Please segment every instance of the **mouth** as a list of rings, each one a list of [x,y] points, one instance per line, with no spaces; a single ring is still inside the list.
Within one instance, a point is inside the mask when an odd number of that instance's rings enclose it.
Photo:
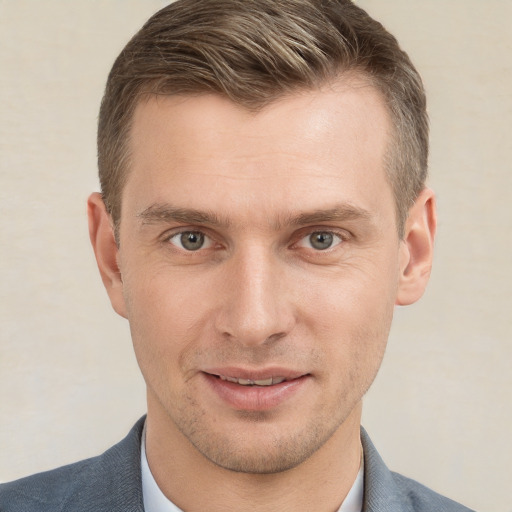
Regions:
[[[238,384],[244,386],[255,386],[266,387],[278,384],[290,380],[285,377],[279,376],[272,376],[267,378],[261,379],[252,379],[238,378],[229,376],[221,375],[212,375],[215,377],[219,378],[220,380]]]
[[[230,408],[240,411],[267,411],[283,406],[304,390],[309,389],[312,374],[294,371],[283,368],[252,370],[236,368],[217,368],[202,372],[208,387],[221,402]]]

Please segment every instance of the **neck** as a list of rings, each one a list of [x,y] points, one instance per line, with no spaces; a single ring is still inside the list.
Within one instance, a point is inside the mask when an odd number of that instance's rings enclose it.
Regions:
[[[361,454],[360,433],[361,404],[357,405],[345,421],[324,445],[305,461],[292,469],[272,474],[253,474],[236,472],[220,467],[203,456],[181,433],[165,413],[159,407],[152,407],[148,400],[148,416],[146,426],[146,449],[149,466],[158,485],[164,494],[181,509],[193,512],[207,510],[214,512],[236,510],[240,512],[281,511],[303,511],[334,512],[338,509],[348,493],[359,471]]]

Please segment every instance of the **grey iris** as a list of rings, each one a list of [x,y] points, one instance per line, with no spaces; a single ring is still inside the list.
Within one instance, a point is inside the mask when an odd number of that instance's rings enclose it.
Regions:
[[[333,240],[333,234],[328,232],[315,232],[310,235],[309,239],[312,247],[318,250],[323,250],[327,249],[332,246]]]
[[[203,246],[204,242],[204,235],[199,232],[185,232],[181,234],[180,240],[182,245],[185,249],[191,251],[195,251],[199,249]]]

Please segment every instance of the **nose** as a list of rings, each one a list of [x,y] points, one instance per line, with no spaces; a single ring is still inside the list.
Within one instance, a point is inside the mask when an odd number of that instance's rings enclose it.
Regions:
[[[250,247],[233,256],[225,267],[223,274],[223,283],[219,291],[223,296],[220,301],[222,305],[216,317],[216,329],[220,334],[246,346],[255,346],[273,342],[290,333],[296,321],[292,298],[293,283],[287,282],[286,272],[280,259],[270,251],[262,247]]]

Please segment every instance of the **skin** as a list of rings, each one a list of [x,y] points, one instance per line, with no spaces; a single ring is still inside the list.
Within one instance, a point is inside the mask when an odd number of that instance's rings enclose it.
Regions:
[[[150,468],[164,494],[184,510],[338,510],[359,469],[361,400],[378,371],[385,349],[395,304],[411,304],[422,295],[429,276],[436,219],[433,193],[425,188],[411,209],[402,241],[398,238],[393,195],[385,176],[384,158],[390,136],[390,120],[380,93],[360,80],[345,78],[318,90],[301,92],[278,100],[255,114],[215,95],[150,98],[137,106],[132,130],[130,171],[122,198],[119,248],[115,243],[110,220],[98,193],[89,198],[90,233],[100,271],[114,309],[129,320],[136,355],[148,388],[147,451]],[[281,384],[274,398],[267,387],[256,397],[255,389],[226,383],[211,375],[257,378],[287,374],[293,384]],[[182,245],[184,232],[205,244],[193,252]],[[318,250],[317,237],[332,237],[332,246]],[[233,391],[237,400],[225,399]]]

